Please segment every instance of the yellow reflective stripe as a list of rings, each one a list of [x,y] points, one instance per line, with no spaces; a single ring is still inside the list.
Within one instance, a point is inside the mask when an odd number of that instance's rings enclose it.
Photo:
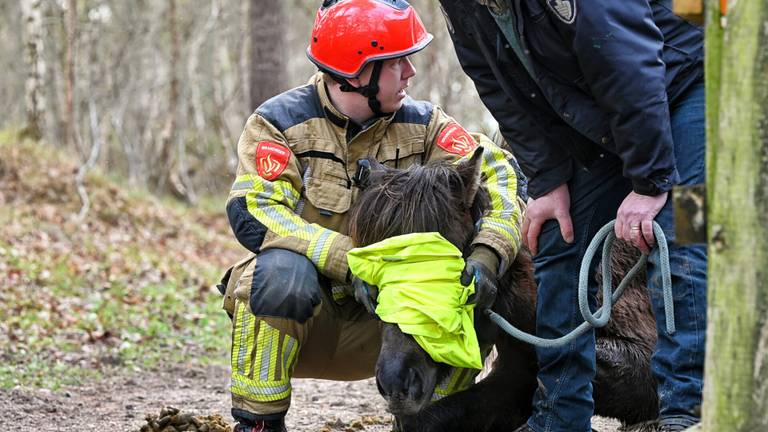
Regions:
[[[246,201],[249,212],[260,222],[273,232],[282,237],[293,236],[309,242],[322,229],[317,225],[308,223],[293,213],[282,192],[276,192],[273,182],[261,181],[254,184],[254,188],[246,194]],[[296,202],[292,201],[290,205],[295,206]]]
[[[257,203],[269,206],[273,206],[278,204],[293,210],[298,200],[298,195],[290,185],[286,185],[285,182],[279,181],[272,182],[259,178],[255,181],[252,188],[246,195],[253,196]]]
[[[231,192],[235,192],[255,190],[257,185],[269,184],[274,189],[278,189],[281,196],[285,197],[285,204],[292,208],[294,208],[300,197],[299,192],[295,190],[289,182],[279,180],[271,182],[253,174],[244,174],[236,178],[231,188]]]
[[[237,395],[245,397],[249,399],[261,402],[269,402],[282,400],[290,396],[291,392],[291,387],[290,382],[282,383],[275,385],[265,385],[256,381],[252,381],[242,377],[236,376],[231,377],[231,392]]]
[[[486,177],[485,185],[488,190],[492,200],[494,210],[502,210],[504,215],[510,215],[515,209],[514,200],[516,196],[516,192],[517,185],[516,174],[509,164],[503,151],[495,146],[484,150],[483,157],[482,170]]]
[[[448,395],[453,393],[451,384],[455,381],[457,375],[459,375],[462,369],[453,367],[451,371],[435,389],[432,399],[435,400],[440,399]]]
[[[254,334],[253,327],[254,316],[247,311],[245,304],[237,301],[235,324],[233,334],[232,363],[232,370],[242,375],[247,375],[250,371],[250,355],[253,348],[253,338]]]
[[[483,154],[482,170],[486,177],[485,185],[491,200],[492,208],[488,214],[480,220],[480,229],[487,228],[499,233],[511,242],[516,251],[520,242],[519,223],[521,216],[519,207],[516,205],[517,183],[516,175],[502,149],[492,145],[488,145]]]
[[[233,319],[232,343],[231,354],[231,368],[234,374],[234,371],[238,370],[237,360],[239,356],[238,354],[241,348],[242,344],[239,338],[238,328],[238,324],[240,324],[242,319],[241,308],[242,305],[238,302],[235,306],[235,313]]]
[[[323,230],[311,240],[308,247],[307,254],[311,261],[316,265],[318,269],[322,271],[325,267],[330,248],[333,242],[338,235],[336,232],[329,230]]]
[[[339,301],[347,297],[348,297],[347,292],[351,292],[347,285],[335,283],[331,285],[332,298],[336,301]]]
[[[276,375],[277,363],[279,356],[279,338],[280,334],[279,330],[270,327],[269,338],[268,343],[270,348],[267,352],[269,353],[269,360],[265,371],[262,364],[262,374],[261,378],[265,381]]]
[[[496,232],[502,233],[506,238],[512,241],[517,245],[519,238],[519,234],[517,226],[504,219],[488,217],[481,218],[480,229],[490,229]]]
[[[293,338],[286,334],[285,336],[287,341],[283,346],[288,346],[284,353],[284,376],[288,376],[292,374],[294,363],[297,356],[299,346],[297,341]]]
[[[261,381],[268,381],[269,361],[271,354],[271,331],[273,330],[268,324],[260,320],[259,325],[260,328],[256,344],[257,355],[255,359],[253,367],[254,369],[253,378],[257,377]]]
[[[235,330],[238,334],[233,345],[231,388],[232,393],[260,402],[268,402],[281,400],[289,397],[291,392],[290,377],[293,363],[297,357],[298,347],[297,340],[281,332],[264,321],[258,320],[257,325],[237,326]],[[251,316],[243,304],[238,303],[236,311],[236,319],[245,323],[246,317]],[[279,380],[275,379],[278,360],[282,363],[283,372]],[[250,350],[247,349],[248,344],[255,351],[252,366],[248,362]],[[282,353],[279,342],[283,336]],[[251,375],[249,366],[254,369]]]
[[[282,181],[269,182],[257,176],[251,175],[238,176],[233,187],[234,191],[236,187],[240,190],[248,188],[246,195],[246,202],[249,213],[271,231],[281,237],[294,237],[309,242],[306,254],[321,272],[325,267],[331,247],[338,233],[324,228],[317,224],[310,224],[295,214],[294,210],[299,201],[299,196],[289,183]]]
[[[448,376],[442,381],[440,385],[436,387],[432,397],[432,401],[438,400],[449,395],[454,394],[467,388],[474,382],[474,379],[481,370],[462,368],[452,368],[452,369]]]

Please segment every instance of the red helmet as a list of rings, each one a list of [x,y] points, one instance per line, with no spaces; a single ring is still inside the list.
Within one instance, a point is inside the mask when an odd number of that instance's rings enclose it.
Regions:
[[[423,49],[434,37],[427,32],[421,20],[414,9],[404,0],[326,0],[317,13],[307,53],[309,59],[321,69],[338,75],[345,78],[356,78],[369,62],[405,56]]]

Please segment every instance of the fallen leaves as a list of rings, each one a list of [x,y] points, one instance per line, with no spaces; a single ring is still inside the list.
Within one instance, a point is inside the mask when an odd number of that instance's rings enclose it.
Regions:
[[[219,297],[210,288],[222,272],[244,253],[231,236],[225,215],[165,202],[138,191],[131,191],[116,185],[97,173],[87,177],[86,184],[92,203],[92,210],[83,221],[74,220],[81,205],[74,186],[75,165],[46,148],[25,144],[0,146],[1,175],[0,193],[6,205],[0,206],[0,357],[16,366],[11,378],[0,373],[0,385],[26,383],[55,386],[57,377],[48,376],[56,370],[79,367],[98,370],[103,367],[188,355],[191,349],[205,353],[218,343],[223,354],[228,342],[227,319],[218,309]],[[67,372],[57,379],[68,379]]]

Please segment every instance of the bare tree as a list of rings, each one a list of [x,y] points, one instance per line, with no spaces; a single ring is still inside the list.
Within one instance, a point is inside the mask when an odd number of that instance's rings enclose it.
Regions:
[[[185,165],[185,161],[180,163],[180,158],[185,156],[185,151],[183,147],[179,147],[179,151],[174,156],[171,151],[173,143],[180,143],[177,129],[179,100],[179,85],[178,72],[180,61],[180,48],[177,13],[176,0],[168,0],[167,23],[170,37],[169,78],[169,84],[168,107],[166,121],[159,140],[159,153],[153,168],[154,174],[157,179],[157,185],[160,190],[167,188],[178,197],[189,202],[194,201],[194,194],[183,181],[183,176],[179,174],[179,165]]]
[[[66,18],[67,22],[66,29],[67,38],[65,68],[65,98],[64,121],[64,139],[67,146],[75,145],[81,156],[84,153],[80,147],[80,143],[76,138],[76,121],[74,108],[75,74],[77,27],[77,0],[68,0]]]
[[[284,14],[284,2],[271,0],[250,0],[249,21],[250,45],[250,103],[252,111],[270,97],[283,90],[287,87],[285,80],[286,70],[286,54],[285,34],[287,27]]]
[[[0,129],[24,127],[31,135],[69,149],[83,164],[90,160],[113,173],[127,177],[128,184],[177,195],[190,202],[197,193],[220,193],[229,186],[237,162],[236,144],[247,115],[261,102],[285,89],[305,83],[316,68],[305,56],[311,28],[320,0],[205,0],[193,2],[174,0],[21,0],[0,2],[0,100],[26,100],[26,104],[12,104],[0,119]],[[459,68],[436,0],[412,0],[435,40],[429,48],[413,57],[419,72],[410,89],[412,97],[438,103],[470,130],[486,129],[486,115],[472,86]],[[101,147],[95,160],[91,157],[94,143]],[[24,52],[25,62],[16,61],[14,54]]]
[[[27,65],[27,74],[25,82],[26,124],[23,130],[23,135],[37,140],[42,137],[42,128],[43,112],[45,108],[45,100],[43,92],[45,65],[43,58],[43,32],[41,4],[42,0],[21,0],[21,7],[25,30],[25,58]]]

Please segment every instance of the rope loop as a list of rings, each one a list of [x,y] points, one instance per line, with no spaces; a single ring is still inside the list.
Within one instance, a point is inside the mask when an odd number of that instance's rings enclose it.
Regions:
[[[613,304],[619,299],[630,282],[647,263],[648,255],[643,253],[638,261],[627,273],[616,289],[612,290],[612,268],[611,261],[612,247],[616,239],[614,230],[615,220],[609,222],[599,230],[590,243],[581,264],[579,278],[578,295],[579,309],[585,321],[570,332],[558,338],[552,339],[541,338],[524,332],[513,326],[500,315],[489,309],[485,310],[486,315],[503,330],[512,336],[524,342],[540,347],[548,348],[566,345],[591,329],[604,327],[609,321]],[[668,246],[665,234],[659,224],[654,221],[653,226],[657,247],[653,249],[652,253],[658,253],[661,272],[667,333],[675,334],[674,310]],[[590,266],[601,243],[603,243],[602,258],[602,282],[603,304],[594,314],[590,311],[588,301],[588,279]]]

